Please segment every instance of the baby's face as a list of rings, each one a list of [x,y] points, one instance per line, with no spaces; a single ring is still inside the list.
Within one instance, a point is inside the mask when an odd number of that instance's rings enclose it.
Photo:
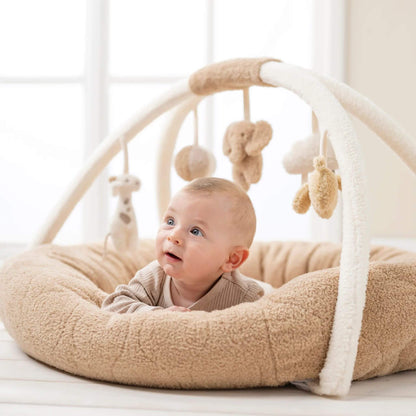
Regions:
[[[156,239],[156,251],[158,262],[167,274],[186,283],[195,284],[213,282],[225,271],[229,271],[224,265],[228,259],[233,246],[232,239],[233,224],[230,204],[225,195],[219,194],[206,195],[202,194],[193,194],[181,191],[174,196],[165,214]]]

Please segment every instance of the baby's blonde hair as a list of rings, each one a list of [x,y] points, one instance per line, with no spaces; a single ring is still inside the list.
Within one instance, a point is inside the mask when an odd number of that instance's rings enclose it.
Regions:
[[[193,194],[211,194],[216,193],[223,194],[230,199],[231,204],[231,210],[234,217],[234,224],[237,236],[249,248],[253,241],[256,229],[256,217],[253,205],[250,199],[241,187],[230,181],[225,179],[213,177],[196,178],[180,190],[186,192]]]

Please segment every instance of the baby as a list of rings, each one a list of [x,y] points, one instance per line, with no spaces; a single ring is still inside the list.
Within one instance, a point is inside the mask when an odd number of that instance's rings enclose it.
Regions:
[[[272,289],[270,285],[242,275],[238,270],[247,258],[256,228],[256,217],[251,201],[244,191],[230,181],[218,178],[199,178],[189,183],[173,197],[165,214],[156,239],[156,260],[137,272],[128,285],[121,285],[103,301],[102,308],[108,311],[123,313],[164,309],[183,312],[198,310],[210,311],[224,309],[243,302],[251,302],[257,300]]]

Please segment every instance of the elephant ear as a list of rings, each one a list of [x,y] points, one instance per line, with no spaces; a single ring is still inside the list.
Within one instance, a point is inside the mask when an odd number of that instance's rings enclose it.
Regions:
[[[229,155],[231,152],[231,146],[229,138],[230,138],[231,132],[230,126],[229,126],[226,131],[223,140],[223,152],[225,156],[229,156]]]
[[[255,127],[254,132],[251,138],[248,142],[245,148],[246,152],[249,156],[255,156],[260,155],[262,150],[270,141],[272,137],[272,129],[269,123],[265,121],[259,121],[255,123]]]

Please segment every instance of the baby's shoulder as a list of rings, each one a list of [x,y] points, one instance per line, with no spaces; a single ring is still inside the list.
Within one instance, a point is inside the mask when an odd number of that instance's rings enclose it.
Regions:
[[[255,297],[260,297],[269,292],[274,288],[269,284],[244,275],[238,270],[234,270],[232,273],[228,273],[223,275],[224,279],[228,280],[232,284],[238,287],[242,291],[248,294],[251,294]]]
[[[159,263],[155,260],[136,272],[136,273],[131,282],[132,283],[134,282],[139,283],[146,288],[153,289],[158,289],[163,286],[164,282],[166,278],[166,275]]]

